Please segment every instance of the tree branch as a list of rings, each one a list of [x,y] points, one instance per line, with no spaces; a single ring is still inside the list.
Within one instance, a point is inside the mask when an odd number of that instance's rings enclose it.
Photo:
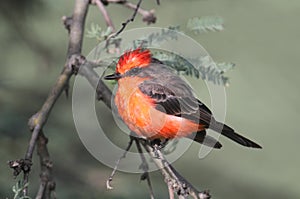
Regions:
[[[145,10],[139,7],[137,10],[138,13],[142,15],[142,17],[143,21],[147,23],[148,25],[152,23],[155,23],[156,21],[156,16],[154,15],[155,11],[153,9],[149,11],[147,10]],[[139,6],[129,2],[125,2],[124,5],[126,7],[130,9],[134,10]]]
[[[97,5],[97,6],[102,14],[108,27],[110,27],[113,33],[114,31],[115,33],[115,28],[111,19],[105,7],[104,6],[104,5],[101,0],[92,0],[92,3]]]
[[[25,155],[24,162],[26,162],[26,170],[23,169],[24,176],[23,179],[23,183],[27,185],[31,164],[32,166],[32,156],[36,143],[38,139],[42,139],[41,134],[42,129],[46,122],[55,103],[63,91],[68,87],[68,83],[70,78],[73,74],[73,69],[76,63],[77,64],[81,65],[80,59],[78,58],[81,52],[85,18],[88,10],[89,0],[76,0],[74,9],[72,17],[73,18],[72,23],[70,26],[70,33],[66,64],[65,65],[62,72],[58,78],[55,84],[52,88],[48,96],[41,109],[35,114],[31,117],[28,124],[31,131],[32,132],[28,147]],[[24,197],[28,195],[28,188],[26,187],[23,192]],[[46,186],[45,192],[51,192],[50,187],[52,186]],[[44,155],[47,153],[40,153],[40,155]],[[42,175],[41,177],[41,182],[43,182]],[[41,159],[46,158],[41,156]]]
[[[52,172],[52,168],[53,166],[47,147],[48,140],[43,133],[44,132],[40,132],[37,142],[37,151],[40,158],[40,163],[41,169],[40,178],[41,180],[39,189],[36,196],[36,199],[50,199],[51,197],[51,192],[55,190],[55,183],[53,179]]]
[[[130,9],[135,10],[137,9],[137,12],[142,15],[142,17],[143,21],[147,23],[148,25],[152,23],[155,23],[156,21],[155,11],[153,9],[149,11],[147,10],[142,9],[139,5],[139,2],[137,5],[127,1],[128,0],[107,0],[107,2],[112,3],[114,3],[121,4]],[[159,2],[160,1],[156,2],[159,3]]]
[[[86,61],[84,65],[80,66],[79,74],[85,77],[91,85],[96,91],[97,97],[97,99],[103,101],[108,108],[111,108],[111,101],[112,93],[111,91],[104,83],[100,78],[98,74],[93,70],[93,64],[87,61]]]
[[[73,13],[73,21],[71,27],[69,40],[68,57],[70,57],[70,55],[77,54],[81,54],[82,46],[85,21],[88,10],[89,2],[89,0],[76,0],[75,3],[75,5]],[[68,59],[67,62],[68,64]]]
[[[151,183],[149,172],[148,173],[149,167],[147,161],[143,153],[139,139],[136,137],[134,137],[134,139],[136,143],[137,149],[140,155],[142,163],[140,167],[142,168],[144,172],[141,177],[141,180],[147,180],[148,190],[149,188],[150,199],[154,199],[154,194],[153,189]]]
[[[131,17],[126,20],[126,21],[122,23],[122,27],[116,32],[109,35],[106,42],[106,46],[108,49],[109,43],[110,45],[110,40],[117,37],[122,31],[123,33],[123,31],[129,23],[134,21],[135,18],[139,8],[141,4],[142,0],[139,0],[139,1],[134,10],[134,12]]]
[[[206,199],[210,198],[208,191],[204,191],[200,192],[182,176],[178,173],[172,165],[168,163],[168,162],[162,153],[159,149],[155,149],[155,147],[151,146],[148,142],[142,141],[142,143],[145,149],[149,154],[151,157],[153,161],[157,166],[161,172],[169,189],[172,189],[179,197],[183,197],[184,198],[188,196],[190,196],[194,198],[195,199]],[[170,195],[170,199],[172,197],[171,193]]]

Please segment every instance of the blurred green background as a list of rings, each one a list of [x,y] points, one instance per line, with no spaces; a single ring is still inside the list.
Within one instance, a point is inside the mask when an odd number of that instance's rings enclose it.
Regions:
[[[149,9],[155,8],[158,19],[155,26],[164,27],[171,25],[180,25],[184,31],[188,18],[199,16],[222,16],[225,21],[225,31],[197,35],[189,34],[195,39],[210,53],[214,60],[233,62],[238,66],[226,74],[230,77],[230,85],[227,89],[227,123],[260,143],[263,147],[261,151],[243,148],[226,139],[220,138],[225,147],[220,151],[215,151],[202,160],[198,159],[199,145],[195,144],[173,165],[198,188],[210,190],[214,198],[300,198],[300,168],[298,123],[300,116],[299,99],[300,27],[299,22],[300,12],[300,1],[296,0],[283,1],[279,0],[207,0],[197,1],[161,0],[161,5],[157,6],[154,1],[144,1],[142,7]],[[1,2],[0,25],[1,63],[0,84],[0,198],[13,198],[11,187],[16,183],[6,161],[23,157],[25,152],[30,135],[27,126],[27,119],[39,109],[61,70],[65,60],[68,38],[67,31],[62,27],[61,16],[71,14],[74,2],[70,0],[62,1],[54,0],[50,1],[27,0]],[[103,165],[91,156],[82,144],[76,132],[72,118],[71,99],[62,96],[58,101],[45,128],[45,133],[49,140],[49,149],[54,165],[55,180],[57,184],[56,193],[57,198],[148,198],[146,182],[139,182],[139,175],[118,172],[114,180],[115,190],[107,191],[104,184],[112,169]],[[109,5],[108,10],[117,28],[133,12],[118,5]],[[168,198],[167,188],[158,172],[151,173],[155,195],[159,198]],[[30,192],[33,196],[37,188],[39,169],[39,163],[35,154],[33,170],[30,177]],[[90,27],[91,22],[105,26],[102,17],[97,8],[93,6],[89,10],[86,27]],[[84,38],[84,56],[95,46],[95,40]],[[126,28],[145,27],[140,17],[139,17]],[[118,144],[125,146],[128,139],[119,140],[117,132],[111,132],[113,139],[118,139]],[[107,107],[102,106],[105,117],[109,121],[113,119]],[[209,95],[203,95],[200,99],[209,104]]]

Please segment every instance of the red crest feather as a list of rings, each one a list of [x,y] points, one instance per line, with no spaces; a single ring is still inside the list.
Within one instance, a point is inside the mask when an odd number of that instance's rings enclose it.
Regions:
[[[116,72],[123,74],[127,71],[135,67],[143,67],[149,65],[151,62],[151,58],[152,56],[150,50],[146,49],[137,48],[137,49],[130,51],[125,52],[119,59],[116,69]]]

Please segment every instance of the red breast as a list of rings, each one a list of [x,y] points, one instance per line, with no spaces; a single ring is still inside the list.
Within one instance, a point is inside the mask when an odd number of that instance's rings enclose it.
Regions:
[[[123,77],[118,82],[118,89],[115,98],[115,103],[118,109],[119,114],[130,130],[134,132],[140,136],[148,138],[166,138],[183,137],[189,135],[190,133],[199,131],[204,129],[205,126],[194,123],[187,119],[167,114],[158,110],[154,107],[156,106],[151,98],[140,91],[139,86],[143,81],[147,80],[147,78],[133,77]]]

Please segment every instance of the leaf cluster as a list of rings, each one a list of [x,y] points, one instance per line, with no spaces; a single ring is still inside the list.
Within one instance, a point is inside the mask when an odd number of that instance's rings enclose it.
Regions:
[[[188,20],[187,25],[187,29],[194,32],[196,34],[212,31],[222,31],[224,28],[224,23],[222,18],[221,17],[213,16],[206,16],[202,17],[195,17]]]
[[[14,195],[13,199],[31,199],[31,197],[27,196],[22,196],[22,193],[25,188],[28,187],[29,183],[23,184],[25,183],[23,183],[19,180],[12,188],[12,190],[14,194]]]
[[[102,30],[102,28],[97,24],[91,23],[91,25],[90,29],[87,29],[87,32],[86,37],[91,38],[95,38],[98,42],[102,42],[102,41],[106,40],[106,39],[112,32],[112,31],[111,27],[107,27],[107,29],[106,30]]]
[[[229,86],[229,78],[224,75],[224,73],[233,68],[235,64],[226,62],[220,63],[216,63],[208,56],[193,58],[186,59],[179,55],[173,53],[160,50],[152,49],[153,56],[172,68],[177,71],[179,75],[184,75],[203,79],[204,80],[212,82],[218,85]],[[172,26],[163,29],[159,32],[151,33],[143,37],[137,39],[133,41],[131,48],[135,49],[140,47],[143,48],[154,48],[155,46],[159,47],[163,42],[170,41],[178,39],[178,31],[180,31],[180,26]],[[187,25],[187,29],[192,31],[196,34],[202,33],[210,31],[219,31],[223,30],[223,19],[220,17],[195,17],[188,20]],[[95,38],[99,41],[103,41],[111,32],[111,30],[102,31],[101,27],[92,23],[90,31],[88,30],[87,36],[91,38]],[[120,43],[122,38],[119,38]],[[112,65],[116,65],[115,63]]]
[[[233,63],[216,63],[208,56],[197,58],[190,58],[188,60],[178,55],[170,52],[154,51],[153,56],[161,61],[165,64],[176,70],[179,75],[184,75],[193,77],[200,78],[207,81],[213,82],[214,84],[228,86],[229,84],[229,78],[223,75],[225,72],[231,69],[235,66]]]

